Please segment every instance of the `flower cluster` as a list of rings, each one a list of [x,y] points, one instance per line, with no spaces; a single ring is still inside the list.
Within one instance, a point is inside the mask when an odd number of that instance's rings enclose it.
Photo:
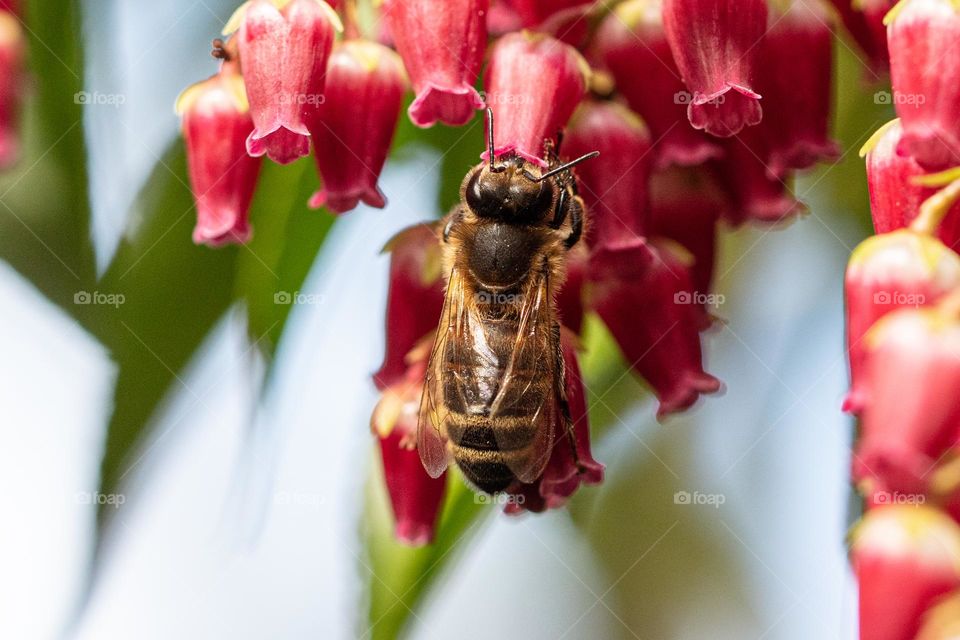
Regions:
[[[590,456],[586,390],[579,376],[577,353],[585,312],[596,313],[616,340],[630,368],[646,381],[659,401],[659,417],[687,409],[702,395],[719,390],[721,382],[705,371],[700,333],[711,325],[718,298],[712,292],[717,232],[722,224],[780,223],[803,209],[788,187],[795,172],[836,156],[838,146],[829,137],[832,77],[832,12],[809,0],[624,0],[613,4],[575,0],[390,0],[366,6],[367,23],[360,26],[355,0],[328,4],[320,0],[250,0],[235,13],[214,53],[223,60],[216,76],[185,91],[179,102],[198,214],[194,241],[210,245],[245,241],[250,235],[248,213],[262,157],[285,164],[313,152],[322,185],[309,204],[342,214],[361,203],[383,208],[387,200],[377,185],[409,86],[415,94],[406,114],[415,126],[464,126],[486,106],[497,124],[491,153],[546,167],[556,153],[564,162],[598,150],[599,158],[575,168],[577,186],[588,210],[585,240],[567,254],[565,283],[555,301],[561,322],[566,395],[573,433],[557,433],[546,470],[534,483],[509,487],[509,512],[562,506],[580,485],[601,482],[604,468]],[[442,301],[444,278],[437,238],[443,231],[423,224],[398,235],[388,246],[391,260],[385,360],[374,379],[382,395],[373,417],[400,538],[414,544],[429,542],[443,498],[444,478],[431,479],[416,459],[417,408]],[[909,144],[933,147],[917,133]]]
[[[861,420],[852,473],[868,511],[853,533],[852,555],[860,586],[861,639],[868,640],[937,639],[955,637],[960,620],[960,471],[957,445],[960,406],[954,394],[960,378],[960,168],[960,4],[953,0],[904,0],[886,16],[893,99],[898,118],[886,125],[864,146],[875,235],[856,247],[846,273],[847,328],[851,383],[843,408]]]

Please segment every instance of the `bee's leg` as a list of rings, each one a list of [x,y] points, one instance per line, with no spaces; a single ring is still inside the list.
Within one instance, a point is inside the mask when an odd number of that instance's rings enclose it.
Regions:
[[[462,220],[462,210],[458,208],[450,214],[449,218],[444,227],[443,232],[443,239],[444,243],[448,243],[450,234],[454,225],[458,223]]]
[[[565,242],[566,249],[572,248],[580,240],[583,230],[583,208],[579,197],[569,198],[569,213],[571,225],[571,232]]]

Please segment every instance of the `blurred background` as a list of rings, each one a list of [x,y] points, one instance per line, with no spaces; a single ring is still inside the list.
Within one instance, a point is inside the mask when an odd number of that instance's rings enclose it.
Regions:
[[[585,367],[597,459],[608,465],[605,485],[580,490],[567,510],[509,519],[454,484],[436,545],[414,551],[395,544],[368,420],[377,396],[370,379],[382,356],[387,261],[379,249],[397,230],[445,211],[482,147],[482,124],[418,131],[404,118],[381,184],[391,203],[382,211],[363,207],[340,219],[304,206],[318,182],[310,159],[285,168],[266,164],[251,217],[256,234],[250,246],[215,250],[191,244],[194,215],[173,103],[180,89],[216,71],[208,47],[236,6],[235,0],[170,0],[157,4],[118,0],[32,0],[26,15],[32,85],[24,115],[24,158],[0,179],[0,510],[0,638],[342,638],[442,637],[803,639],[855,637],[856,596],[846,559],[845,531],[859,509],[846,483],[852,424],[838,411],[846,380],[842,318],[842,274],[848,254],[869,231],[864,170],[856,151],[877,127],[892,117],[846,42],[837,42],[839,96],[835,135],[845,145],[842,162],[807,173],[795,187],[811,212],[787,228],[745,228],[723,234],[717,275],[721,323],[705,338],[708,370],[726,382],[726,392],[661,425],[654,420],[655,402],[626,367],[598,320],[589,322]],[[297,304],[274,302],[285,291]]]

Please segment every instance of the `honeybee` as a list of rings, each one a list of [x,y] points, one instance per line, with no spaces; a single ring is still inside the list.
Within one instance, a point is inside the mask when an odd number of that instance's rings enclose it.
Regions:
[[[452,459],[472,486],[491,495],[507,489],[516,482],[531,483],[541,476],[553,449],[555,425],[563,420],[572,439],[572,425],[565,395],[565,374],[554,298],[565,277],[566,254],[582,237],[585,209],[570,168],[599,154],[594,152],[562,165],[556,147],[547,143],[546,170],[513,154],[494,158],[492,110],[488,109],[488,160],[469,170],[461,185],[459,205],[448,216],[443,227],[444,272],[447,277],[444,307],[428,364],[418,423],[417,445],[424,467],[432,477],[439,477]]]

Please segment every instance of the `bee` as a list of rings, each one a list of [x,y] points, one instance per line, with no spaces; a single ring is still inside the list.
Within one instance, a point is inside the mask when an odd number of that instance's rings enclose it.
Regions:
[[[519,483],[532,483],[540,477],[553,450],[556,424],[564,424],[572,445],[572,425],[565,395],[565,374],[554,298],[566,275],[566,253],[580,241],[584,227],[585,209],[570,168],[599,154],[594,152],[562,165],[557,146],[548,141],[544,169],[512,153],[495,159],[493,139],[493,113],[488,108],[488,160],[469,170],[460,187],[460,204],[449,214],[443,226],[444,273],[447,277],[444,306],[427,368],[417,433],[417,447],[424,466],[431,477],[439,477],[453,460],[471,486],[491,495]]]

